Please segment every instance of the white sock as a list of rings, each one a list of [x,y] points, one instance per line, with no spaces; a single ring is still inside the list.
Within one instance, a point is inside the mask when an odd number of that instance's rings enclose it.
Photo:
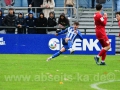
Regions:
[[[103,59],[102,62],[105,62]]]
[[[69,49],[72,50],[72,48]]]
[[[101,56],[97,55],[98,58]]]

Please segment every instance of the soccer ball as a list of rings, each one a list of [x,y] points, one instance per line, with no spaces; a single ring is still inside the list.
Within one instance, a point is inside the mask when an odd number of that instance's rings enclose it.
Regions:
[[[56,41],[50,41],[49,44],[49,48],[51,49],[55,49],[57,45]]]

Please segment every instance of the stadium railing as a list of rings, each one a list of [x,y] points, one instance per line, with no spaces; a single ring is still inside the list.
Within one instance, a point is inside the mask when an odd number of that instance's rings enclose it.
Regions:
[[[55,30],[60,29],[64,29],[66,28],[53,27],[29,27],[29,28],[42,29],[47,29],[45,30],[50,29],[57,29]],[[83,27],[79,27],[79,29],[83,29],[85,31],[81,32],[86,35],[87,34],[87,30],[90,29],[96,29],[94,27],[90,27],[82,26]],[[17,27],[11,26],[13,27],[9,26],[5,27],[7,26],[0,26],[0,28],[5,29],[10,29],[8,28],[16,29],[16,35],[17,33]],[[119,29],[119,26],[118,28],[114,27],[106,27],[107,30],[108,28],[107,32],[108,36],[110,32],[112,29]],[[27,32],[27,28],[26,26],[26,30]]]

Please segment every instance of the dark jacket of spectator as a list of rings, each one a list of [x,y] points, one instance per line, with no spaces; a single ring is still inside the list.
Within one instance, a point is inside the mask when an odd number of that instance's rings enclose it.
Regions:
[[[47,27],[47,19],[48,18],[44,17],[44,13],[41,12],[39,17],[37,18],[36,23],[37,27]],[[46,34],[46,29],[41,29],[43,28],[39,29],[41,28],[37,29],[37,34]]]
[[[7,15],[5,17],[3,21],[3,25],[6,26],[13,26],[14,27],[15,26],[15,22],[17,18],[14,12],[12,13],[14,14],[10,14],[10,13]],[[10,29],[6,29],[6,33],[13,34],[15,34],[15,28],[8,28]],[[12,10],[13,10],[13,9],[12,8]]]
[[[35,34],[36,32],[36,17],[35,19],[32,12],[31,11],[28,15],[28,17],[26,19],[26,26],[28,30],[27,29],[28,33],[29,34]],[[33,28],[30,28],[31,27]]]
[[[15,24],[16,24],[17,30],[19,35],[20,34],[25,34],[26,32],[25,27],[25,23],[24,14],[20,12],[18,15],[18,17]]]
[[[34,7],[41,7],[42,3],[43,5],[43,0],[32,0],[31,4],[33,8]],[[42,11],[42,9],[37,9],[37,13],[43,12]],[[35,11],[34,8],[33,10]]]
[[[0,26],[3,26],[3,21],[4,17],[1,9],[0,12]],[[3,30],[3,28],[0,28],[0,30]]]
[[[50,12],[49,14],[48,23],[48,27],[53,27],[57,25],[56,18],[55,17],[55,13],[54,12]],[[56,29],[48,29],[48,31],[56,31]]]
[[[65,14],[61,14],[59,18],[58,23],[60,27],[65,28],[69,27],[70,25],[68,18],[65,17]]]

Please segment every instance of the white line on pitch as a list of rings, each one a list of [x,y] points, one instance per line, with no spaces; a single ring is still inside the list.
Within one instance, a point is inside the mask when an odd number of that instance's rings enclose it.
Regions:
[[[99,88],[98,85],[105,84],[105,83],[109,83],[113,82],[120,81],[120,80],[112,80],[108,81],[95,83],[90,85],[92,89],[93,88],[97,90],[106,90],[108,89]]]

